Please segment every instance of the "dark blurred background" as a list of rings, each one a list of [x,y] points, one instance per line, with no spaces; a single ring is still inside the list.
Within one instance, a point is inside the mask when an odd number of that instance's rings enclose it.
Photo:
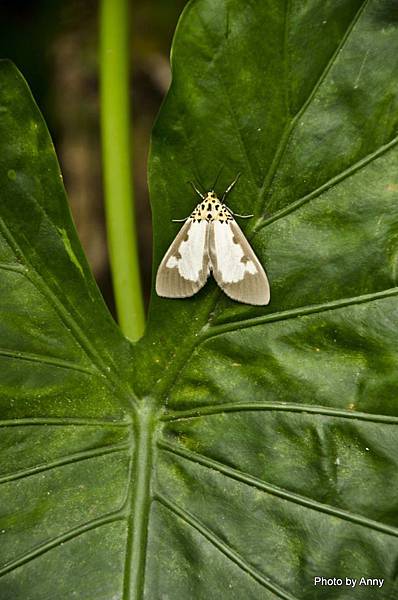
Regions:
[[[0,57],[13,60],[26,79],[50,129],[62,170],[71,208],[80,238],[94,274],[110,309],[114,314],[114,305],[106,242],[103,206],[99,120],[98,33],[99,0],[0,0]],[[131,2],[131,96],[134,137],[134,174],[137,217],[141,223],[138,227],[143,284],[147,302],[150,291],[152,242],[151,221],[146,176],[146,163],[151,129],[170,82],[169,51],[175,26],[187,0],[137,0]]]

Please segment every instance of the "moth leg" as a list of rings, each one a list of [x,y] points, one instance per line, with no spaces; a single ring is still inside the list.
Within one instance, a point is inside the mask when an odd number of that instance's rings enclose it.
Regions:
[[[172,219],[172,222],[185,222],[189,217],[188,215],[188,217],[181,219]]]
[[[192,181],[190,181],[188,182],[197,194],[203,199],[205,198],[205,197],[196,186],[194,182]]]
[[[235,179],[228,187],[225,191],[222,197],[222,200],[220,201],[224,202],[224,201],[227,196],[231,191],[235,185],[238,181],[241,175],[239,172]]]
[[[231,214],[235,217],[242,218],[251,218],[255,215],[252,214],[248,215],[242,215],[235,213],[231,211],[230,210]]]

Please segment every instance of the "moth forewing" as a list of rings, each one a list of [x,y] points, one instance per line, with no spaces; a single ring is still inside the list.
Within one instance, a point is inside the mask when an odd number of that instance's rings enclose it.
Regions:
[[[270,300],[270,289],[267,277],[263,268],[246,238],[235,220],[231,218],[226,221],[215,220],[210,223],[209,242],[209,253],[213,274],[218,284],[228,296],[237,301],[254,305],[267,305]]]
[[[209,274],[208,233],[209,224],[205,221],[194,221],[190,216],[170,246],[159,266],[156,279],[156,291],[159,296],[174,298],[182,298],[194,295],[205,283]]]

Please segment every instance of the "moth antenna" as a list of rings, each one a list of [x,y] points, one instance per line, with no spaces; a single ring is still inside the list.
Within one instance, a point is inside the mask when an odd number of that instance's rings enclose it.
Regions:
[[[232,215],[239,218],[251,218],[255,216],[253,214],[247,215],[242,215],[235,213],[231,211]]]
[[[238,181],[241,175],[241,173],[238,173],[238,174],[234,180],[228,187],[225,191],[222,197],[222,203],[226,197],[231,191]]]
[[[172,219],[172,222],[184,222],[190,217],[185,217],[187,218],[179,219]]]
[[[218,172],[214,183],[211,189],[213,191],[214,191],[220,176],[223,169],[223,166],[221,166]]]
[[[186,183],[189,183],[196,193],[203,199],[205,198],[205,197],[196,186],[194,182],[193,181],[189,181]]]
[[[205,187],[202,182],[199,178],[200,177],[196,177],[196,181],[198,182],[199,186],[202,190],[202,193],[206,194],[207,190],[206,191]]]

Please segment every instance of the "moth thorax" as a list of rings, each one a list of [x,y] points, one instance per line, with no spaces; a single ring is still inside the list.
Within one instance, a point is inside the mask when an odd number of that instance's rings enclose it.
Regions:
[[[192,216],[194,220],[204,220],[208,222],[217,221],[226,222],[232,218],[232,214],[228,209],[218,198],[214,192],[210,191],[197,206]]]

